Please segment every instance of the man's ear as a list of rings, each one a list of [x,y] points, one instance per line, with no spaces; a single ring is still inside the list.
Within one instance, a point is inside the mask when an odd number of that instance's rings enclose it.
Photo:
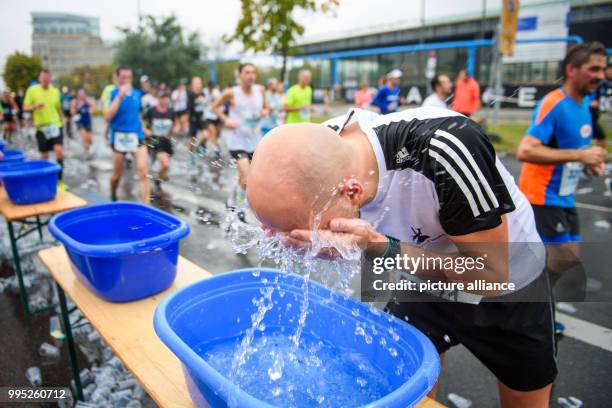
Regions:
[[[351,177],[343,181],[340,191],[341,195],[345,196],[350,200],[352,205],[359,205],[363,199],[364,191],[363,185],[361,183],[357,178]]]

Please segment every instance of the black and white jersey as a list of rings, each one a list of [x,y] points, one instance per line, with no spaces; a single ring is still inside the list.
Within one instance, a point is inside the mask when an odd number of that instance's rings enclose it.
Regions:
[[[457,251],[449,237],[464,235],[497,227],[502,223],[502,215],[506,214],[509,233],[509,242],[537,243],[533,260],[523,253],[511,260],[511,280],[519,287],[524,286],[540,275],[544,265],[544,250],[537,232],[531,206],[516,185],[513,178],[498,159],[488,138],[478,124],[466,117],[451,110],[432,107],[423,107],[385,115],[359,109],[350,110],[347,115],[329,120],[325,124],[339,133],[349,124],[356,122],[368,137],[377,158],[379,175],[378,191],[373,200],[361,208],[361,217],[371,223],[377,231],[424,248],[430,246],[438,249],[446,246],[448,251]],[[526,262],[531,262],[531,266],[526,267]]]

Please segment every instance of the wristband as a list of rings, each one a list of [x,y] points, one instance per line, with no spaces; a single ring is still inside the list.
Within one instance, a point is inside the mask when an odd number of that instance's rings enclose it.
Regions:
[[[387,243],[387,247],[385,251],[382,256],[383,258],[388,257],[394,257],[397,255],[401,255],[401,244],[399,240],[391,236],[387,235],[384,236],[386,236],[388,241]]]
[[[396,255],[401,253],[400,241],[395,238],[391,236],[385,235],[387,239],[387,244],[384,252],[380,255],[370,255],[366,254],[364,255],[367,260],[371,261],[375,258],[383,258]]]

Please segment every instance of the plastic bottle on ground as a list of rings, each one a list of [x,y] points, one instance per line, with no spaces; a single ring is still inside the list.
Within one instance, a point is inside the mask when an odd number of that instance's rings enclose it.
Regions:
[[[447,397],[449,401],[452,405],[455,408],[468,408],[472,407],[472,403],[471,400],[465,398],[459,395],[454,393],[450,393]]]
[[[40,368],[36,366],[32,366],[27,369],[25,375],[28,382],[34,387],[38,387],[42,385],[42,378]]]

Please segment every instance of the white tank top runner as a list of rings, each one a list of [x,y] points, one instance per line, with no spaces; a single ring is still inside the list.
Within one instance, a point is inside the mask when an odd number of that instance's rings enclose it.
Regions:
[[[247,152],[253,152],[257,144],[261,138],[261,128],[260,124],[261,118],[261,112],[263,108],[263,96],[261,87],[258,85],[252,85],[250,94],[247,96],[240,86],[236,86],[232,87],[234,104],[230,107],[229,118],[238,126],[234,129],[227,129],[227,143],[229,150],[243,150]]]

